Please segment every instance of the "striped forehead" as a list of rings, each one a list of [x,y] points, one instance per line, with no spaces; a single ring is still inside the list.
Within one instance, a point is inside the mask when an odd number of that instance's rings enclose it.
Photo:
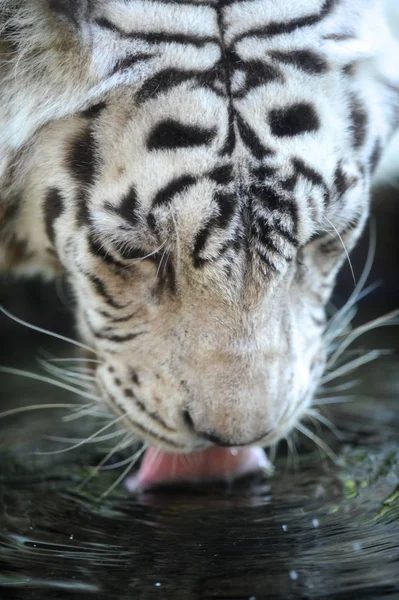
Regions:
[[[121,52],[130,52],[112,66],[111,75],[120,75],[132,69],[142,69],[140,82],[120,93],[118,101],[106,101],[84,114],[90,121],[83,137],[73,141],[69,156],[69,167],[88,189],[80,215],[100,232],[132,231],[145,237],[159,232],[170,215],[188,243],[204,251],[211,231],[219,236],[219,246],[235,243],[248,232],[265,261],[269,252],[289,258],[311,232],[300,230],[299,218],[309,209],[309,198],[314,201],[310,210],[315,217],[328,197],[337,172],[336,149],[345,134],[339,113],[331,110],[325,96],[331,92],[331,72],[325,57],[309,41],[309,30],[323,21],[339,2],[332,0],[308,0],[295,7],[255,0],[244,2],[164,2],[113,3],[94,17],[96,31],[118,42]]]

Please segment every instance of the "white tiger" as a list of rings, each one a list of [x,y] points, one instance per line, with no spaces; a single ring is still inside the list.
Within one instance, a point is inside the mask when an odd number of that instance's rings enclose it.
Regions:
[[[150,444],[170,452],[187,453],[214,445],[230,447],[272,444],[289,433],[307,412],[325,366],[325,309],[338,271],[362,230],[368,214],[370,177],[397,121],[399,96],[399,50],[388,28],[380,0],[1,0],[0,75],[0,266],[18,273],[66,273],[76,297],[76,315],[81,337],[97,353],[96,387],[102,398],[121,418],[122,426]]]

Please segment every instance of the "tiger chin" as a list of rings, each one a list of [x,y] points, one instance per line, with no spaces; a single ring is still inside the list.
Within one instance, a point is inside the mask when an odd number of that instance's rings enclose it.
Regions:
[[[76,318],[82,344],[92,352],[93,388],[129,438],[143,440],[147,449],[138,477],[130,481],[130,489],[181,479],[231,478],[268,466],[262,448],[290,435],[308,412],[326,364],[325,311],[338,271],[362,231],[368,215],[370,180],[398,117],[399,93],[395,72],[399,50],[386,25],[380,1],[309,0],[287,7],[287,2],[185,2],[180,5],[160,1],[130,3],[97,1],[76,3],[51,0],[3,0],[0,13],[0,268],[24,275],[65,273],[74,292]]]

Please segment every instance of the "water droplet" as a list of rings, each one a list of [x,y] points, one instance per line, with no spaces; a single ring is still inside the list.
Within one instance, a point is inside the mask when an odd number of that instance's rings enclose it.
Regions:
[[[289,574],[290,578],[294,581],[298,579],[298,574],[295,570],[291,570]]]
[[[288,531],[288,526],[285,524],[283,524],[282,527],[283,531],[286,532]]]
[[[237,448],[234,448],[230,449],[230,451],[231,455],[236,456],[238,455],[238,450]]]
[[[155,585],[156,587],[160,587],[161,585],[161,583],[160,582],[156,582]]]
[[[318,528],[320,523],[319,524],[319,520],[315,518],[315,519],[312,520],[312,524],[314,528]]]
[[[74,539],[74,535],[72,533],[69,537],[70,540],[73,540]]]

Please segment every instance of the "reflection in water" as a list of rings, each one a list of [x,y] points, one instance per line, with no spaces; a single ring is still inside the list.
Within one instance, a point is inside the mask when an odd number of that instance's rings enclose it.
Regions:
[[[60,413],[41,411],[5,424],[2,438],[0,521],[0,597],[6,599],[94,598],[99,599],[209,599],[247,600],[332,597],[337,599],[399,597],[399,454],[398,450],[399,418],[395,399],[389,395],[399,384],[397,362],[386,359],[369,369],[364,386],[374,398],[336,406],[329,415],[340,426],[342,439],[338,440],[327,430],[321,434],[339,458],[335,465],[308,441],[302,439],[297,458],[282,450],[276,461],[276,472],[267,480],[251,480],[226,487],[169,489],[132,497],[121,486],[102,503],[96,501],[117,476],[118,471],[103,470],[77,492],[78,485],[88,476],[88,467],[96,465],[107,452],[106,442],[55,455],[37,454],[38,449],[58,449],[66,444],[44,439],[46,433],[76,437],[76,422],[61,425]],[[28,383],[24,393],[36,398],[49,390],[38,383],[38,389]],[[123,453],[113,458],[115,462],[123,460]]]

